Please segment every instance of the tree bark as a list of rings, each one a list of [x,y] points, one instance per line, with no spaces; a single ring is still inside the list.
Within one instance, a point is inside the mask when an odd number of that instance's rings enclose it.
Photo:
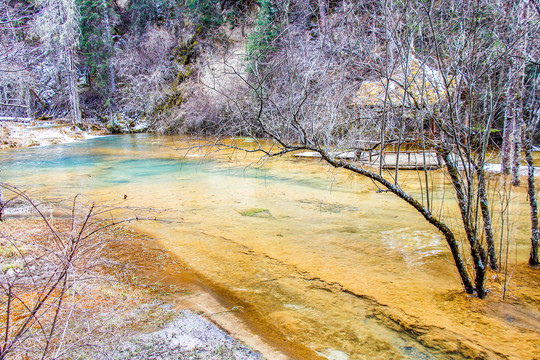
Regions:
[[[318,0],[319,20],[319,24],[321,36],[321,41],[324,42],[327,36],[328,28],[328,18],[327,20],[328,12],[328,0]]]
[[[475,285],[477,296],[483,299],[486,295],[485,286],[484,286],[486,271],[484,263],[485,263],[485,253],[476,235],[472,222],[470,208],[470,204],[467,197],[460,180],[458,170],[454,163],[448,150],[443,150],[443,157],[453,185],[455,190],[462,219],[467,238],[469,242],[471,254],[473,261],[475,273]]]
[[[109,16],[107,0],[102,0],[103,16],[105,25],[106,35],[106,44],[108,56],[109,81],[110,87],[110,91],[111,101],[113,101],[113,98],[116,91],[115,75],[115,71],[111,59],[113,50],[112,47],[112,40],[110,20]],[[112,102],[111,106],[114,111],[114,102]]]
[[[540,265],[539,258],[539,241],[540,235],[539,231],[538,208],[536,197],[534,173],[535,171],[532,154],[532,132],[530,129],[525,136],[525,157],[528,169],[528,195],[530,207],[531,229],[531,248],[529,260],[529,265],[534,266]]]
[[[513,146],[512,163],[512,185],[516,186],[520,186],[520,167],[522,146],[523,130],[523,118],[522,107],[519,103],[518,106],[515,113],[516,113],[514,124]]]
[[[4,204],[2,196],[2,188],[0,184],[0,222],[4,221]]]
[[[69,90],[71,110],[71,114],[72,120],[73,125],[82,124],[82,120],[80,106],[80,101],[79,94],[77,86],[76,69],[75,67],[74,52],[73,48],[66,48],[65,54],[68,66]]]
[[[113,64],[111,60],[113,51],[112,43],[113,43],[111,32],[111,28],[109,14],[109,8],[107,0],[101,0],[102,13],[105,30],[105,38],[104,43],[106,48],[107,56],[107,63],[109,74],[109,109],[110,125],[113,126],[115,125],[114,118],[114,114],[116,110],[116,106],[114,98],[116,91],[115,72]]]
[[[485,236],[487,246],[488,250],[489,261],[489,265],[492,270],[498,270],[497,257],[494,239],[493,234],[491,218],[486,190],[485,173],[482,164],[482,167],[479,166],[477,170],[478,184],[478,193],[481,211],[482,213]]]
[[[518,60],[526,58],[528,43],[528,34],[523,32],[526,26],[528,16],[529,0],[520,0],[515,3],[515,7],[511,3],[509,9],[515,8],[515,14],[512,10],[509,17],[511,20],[514,33],[511,40],[515,42],[515,38],[519,38],[518,45],[515,53],[511,54],[510,79],[508,84],[506,113],[511,116],[511,121],[512,125],[511,134],[506,132],[506,121],[505,123],[503,143],[503,157],[502,171],[506,174],[512,173],[512,184],[517,187],[520,183],[520,166],[522,142],[524,81],[525,77],[525,60]],[[507,136],[511,137],[511,143],[505,142]]]
[[[506,175],[510,175],[512,164],[512,154],[514,130],[515,112],[515,106],[517,94],[515,94],[515,90],[512,85],[509,85],[506,95],[506,101],[505,117],[503,131],[503,139],[501,151],[501,172]]]

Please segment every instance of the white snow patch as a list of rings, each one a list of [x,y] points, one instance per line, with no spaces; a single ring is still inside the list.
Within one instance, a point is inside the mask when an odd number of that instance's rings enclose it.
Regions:
[[[318,352],[318,354],[330,360],[348,360],[349,358],[348,354],[342,351],[337,350],[329,348],[322,352]]]
[[[484,166],[485,171],[492,172],[501,172],[501,164],[499,163],[486,163]],[[520,166],[520,175],[524,176],[528,175],[528,168],[529,167],[521,165],[523,166]],[[535,167],[535,176],[540,176],[540,167]]]

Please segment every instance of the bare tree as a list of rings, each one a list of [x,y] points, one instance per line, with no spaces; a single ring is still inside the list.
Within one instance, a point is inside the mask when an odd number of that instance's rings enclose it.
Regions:
[[[172,91],[169,82],[176,77],[189,71],[185,65],[170,61],[171,53],[179,41],[172,32],[164,28],[152,27],[140,36],[128,36],[119,50],[111,61],[117,70],[118,89],[116,97],[118,104],[129,117],[136,118],[143,116],[153,116],[166,107],[168,98],[172,97]]]
[[[540,121],[540,97],[539,68],[538,61],[531,69],[531,75],[529,78],[528,97],[525,120],[525,129],[523,139],[525,154],[525,158],[528,171],[528,196],[530,208],[531,228],[531,248],[529,260],[529,265],[534,266],[540,265],[539,254],[539,240],[540,236],[539,227],[538,214],[537,193],[535,183],[535,168],[532,153],[534,136],[538,129],[538,125]]]
[[[24,192],[12,186],[2,183],[0,187],[8,194],[10,202],[29,207],[45,230],[38,239],[11,232],[0,231],[0,242],[3,251],[0,256],[2,267],[0,274],[0,311],[3,320],[0,324],[0,359],[6,359],[12,356],[47,359],[69,358],[76,349],[88,344],[81,341],[90,329],[90,325],[81,326],[76,322],[82,320],[76,316],[81,314],[78,302],[83,299],[76,293],[93,282],[100,274],[99,269],[108,266],[103,253],[112,240],[100,235],[119,224],[144,219],[139,216],[128,218],[119,217],[116,221],[114,214],[118,208],[86,202],[82,197],[76,196],[69,205],[56,202],[55,206],[59,209],[65,208],[68,213],[67,222],[57,221],[52,217],[47,216],[44,205],[33,200]]]
[[[520,167],[522,147],[522,141],[526,127],[524,118],[526,96],[525,92],[526,74],[526,69],[531,60],[531,56],[538,50],[538,13],[535,9],[532,1],[525,0],[504,2],[506,13],[506,26],[505,31],[502,35],[506,40],[509,53],[508,83],[507,87],[503,141],[501,152],[502,164],[501,171],[506,174],[512,174],[512,183],[517,186],[520,182]]]
[[[205,85],[227,99],[230,115],[227,121],[220,120],[219,126],[223,135],[240,134],[254,138],[269,137],[274,141],[269,148],[262,144],[249,150],[239,144],[219,144],[274,156],[305,150],[316,152],[329,164],[368,177],[384,192],[393,193],[415,209],[445,237],[466,292],[486,297],[485,282],[488,266],[496,270],[498,265],[491,214],[493,210],[488,198],[490,187],[485,171],[492,130],[512,80],[503,75],[510,57],[515,55],[520,45],[505,46],[492,40],[506,31],[504,8],[496,7],[489,1],[467,2],[452,1],[428,2],[411,0],[401,3],[394,2],[344,1],[326,18],[330,33],[338,34],[322,48],[314,38],[306,37],[304,28],[285,20],[306,7],[298,6],[282,9],[281,32],[274,40],[272,56],[248,57],[248,73],[226,61],[231,72],[243,80],[244,86],[225,91],[220,86],[201,77]],[[445,214],[436,209],[427,165],[436,157],[441,160],[454,191],[462,225],[453,228],[447,225]],[[417,148],[423,161],[420,169],[421,193],[418,197],[403,190],[399,164],[405,161],[407,147]],[[392,168],[387,151],[392,145],[395,149]],[[464,253],[472,262],[464,261]],[[355,154],[355,159],[343,154]]]
[[[539,242],[540,236],[538,216],[538,208],[535,181],[535,168],[532,155],[532,140],[534,132],[529,125],[526,131],[524,138],[525,157],[528,170],[528,196],[530,208],[531,228],[531,248],[529,260],[529,265],[534,266],[540,265],[539,254]],[[538,123],[538,114],[535,114],[536,118],[534,128],[536,128]]]
[[[43,53],[27,36],[34,13],[32,5],[22,2],[3,2],[0,6],[0,115],[10,117],[31,117],[31,88],[36,81],[36,76],[31,70],[39,61],[42,57]]]
[[[529,261],[529,265],[538,265],[538,240],[539,236],[538,225],[538,214],[532,156],[533,140],[538,127],[538,91],[539,31],[540,12],[536,1],[521,0],[504,2],[506,13],[506,29],[505,36],[509,53],[509,68],[508,73],[509,79],[507,87],[503,142],[501,151],[502,165],[502,172],[506,174],[512,174],[512,185],[520,185],[520,171],[521,151],[525,150],[525,160],[528,170],[528,194],[531,217],[531,251]]]
[[[4,220],[4,204],[2,196],[2,189],[0,186],[0,222],[3,222]],[[1,184],[1,180],[0,178],[0,182]],[[1,172],[1,168],[0,170]]]
[[[105,29],[105,41],[108,58],[107,64],[109,72],[109,97],[110,103],[109,107],[110,109],[109,113],[111,126],[114,126],[114,113],[116,110],[116,104],[114,99],[116,91],[116,76],[114,66],[112,59],[113,51],[113,41],[111,31],[112,26],[109,15],[109,6],[107,0],[101,0],[101,4],[102,8],[104,25]]]
[[[78,20],[78,11],[74,0],[63,0],[59,1],[47,0],[40,0],[38,3],[41,7],[35,21],[35,30],[37,34],[46,46],[48,51],[57,55],[62,61],[58,63],[59,68],[58,71],[66,73],[68,80],[68,86],[72,123],[81,125],[82,121],[78,85],[78,81],[76,65],[76,49],[78,42],[79,35]]]

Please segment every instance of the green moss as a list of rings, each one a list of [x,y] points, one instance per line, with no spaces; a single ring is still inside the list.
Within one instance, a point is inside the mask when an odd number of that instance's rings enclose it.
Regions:
[[[198,43],[194,38],[187,41],[173,49],[173,53],[172,54],[175,62],[185,66],[191,63],[191,59],[192,60],[196,53],[195,48]]]
[[[174,107],[177,107],[182,105],[184,99],[183,95],[183,91],[179,90],[174,87],[173,89],[173,93],[166,98],[159,102],[155,107],[152,114],[161,114]]]
[[[234,137],[235,140],[237,140],[247,143],[252,143],[256,141],[251,137]]]
[[[195,48],[198,42],[193,38],[175,48],[172,53],[174,61],[181,65],[180,69],[177,74],[174,82],[172,85],[172,94],[157,103],[152,114],[161,114],[172,108],[181,106],[184,100],[184,93],[180,86],[185,80],[193,74],[193,70],[190,64],[196,53]]]
[[[4,263],[0,265],[0,271],[2,272],[6,272],[10,269],[19,269],[19,270],[24,268],[24,263],[18,259],[13,262],[9,263]]]
[[[192,68],[188,66],[185,69],[181,70],[177,73],[177,75],[173,88],[176,92],[176,87],[191,75],[193,72]]]
[[[255,217],[256,216],[270,216],[270,210],[261,208],[249,208],[251,209],[244,210],[239,213],[243,216]]]

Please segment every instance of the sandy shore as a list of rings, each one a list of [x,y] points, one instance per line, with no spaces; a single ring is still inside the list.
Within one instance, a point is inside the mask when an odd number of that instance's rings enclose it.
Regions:
[[[183,263],[162,247],[154,240],[136,232],[134,239],[112,248],[113,254],[123,263],[137,264],[133,271],[137,273],[143,284],[152,288],[155,292],[166,295],[166,301],[171,306],[171,310],[178,314],[172,321],[155,331],[138,335],[122,347],[120,355],[130,355],[133,350],[153,344],[164,353],[163,359],[175,358],[184,359],[177,356],[177,340],[180,335],[188,339],[183,345],[185,356],[192,354],[194,348],[202,349],[197,358],[203,359],[288,360],[293,359],[288,350],[270,343],[264,338],[255,333],[241,318],[242,309],[230,304],[224,299],[209,288],[188,265]]]

